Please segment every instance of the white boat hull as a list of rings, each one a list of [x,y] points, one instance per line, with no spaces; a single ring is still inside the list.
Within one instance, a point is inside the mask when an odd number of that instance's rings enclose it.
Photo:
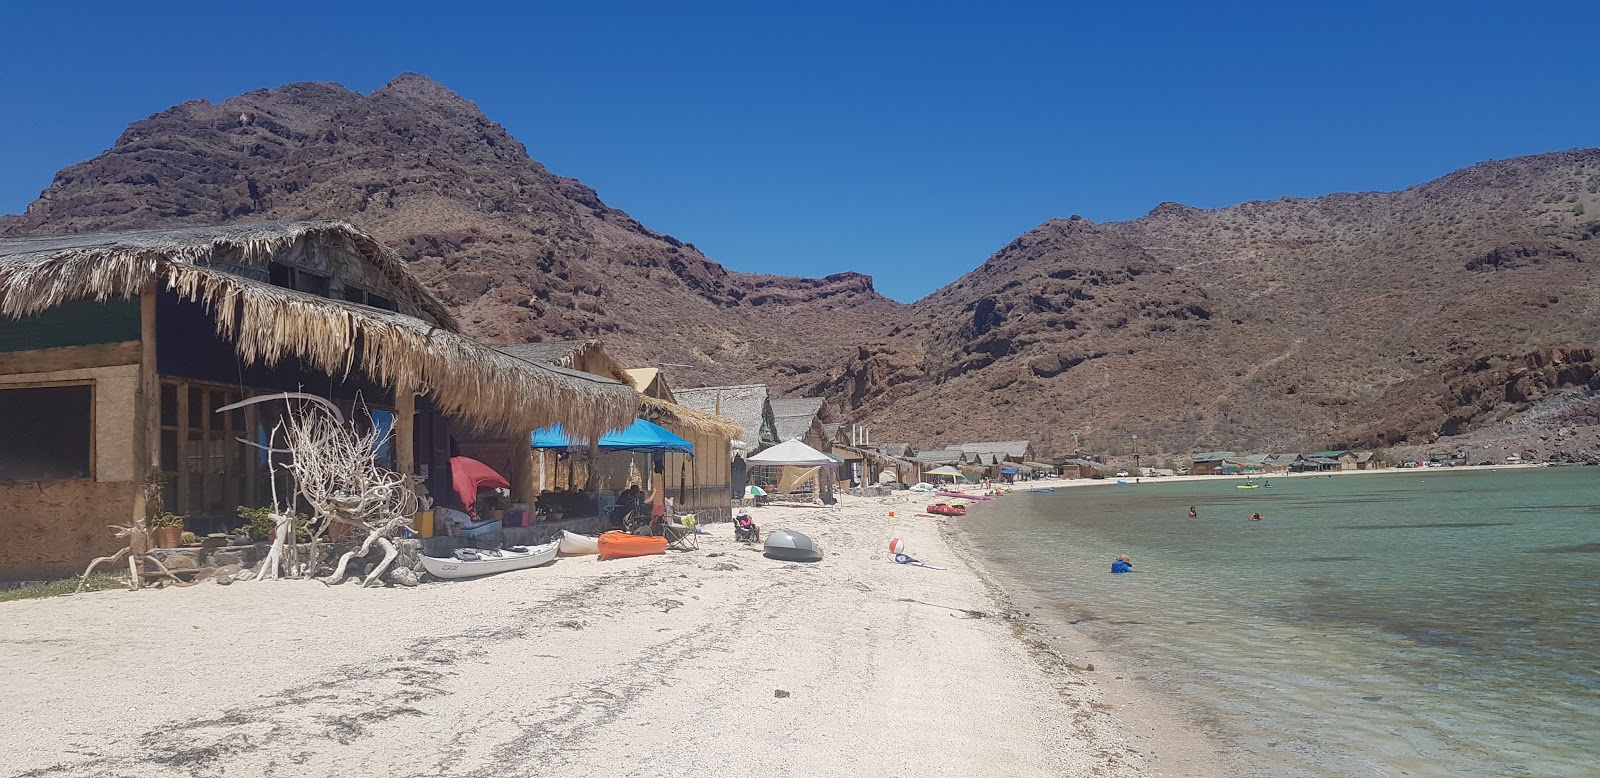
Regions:
[[[563,530],[559,542],[559,553],[563,555],[597,555],[599,551],[598,538]]]
[[[452,558],[421,557],[422,566],[434,577],[444,579],[464,579],[541,566],[555,561],[560,545],[558,540],[543,545],[531,547],[525,552],[500,551],[500,556],[485,556],[481,559],[469,561]]]

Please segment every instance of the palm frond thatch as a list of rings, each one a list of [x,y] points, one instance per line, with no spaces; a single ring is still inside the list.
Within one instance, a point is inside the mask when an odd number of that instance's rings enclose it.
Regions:
[[[35,259],[72,258],[118,265],[161,259],[180,264],[221,268],[242,260],[246,263],[284,252],[299,242],[309,240],[335,245],[361,257],[388,284],[401,312],[427,319],[451,331],[459,331],[459,325],[444,303],[426,289],[406,267],[405,261],[372,236],[344,221],[280,222],[5,238],[0,240],[0,259],[8,262]],[[69,284],[50,290],[61,296],[46,298],[44,308],[72,298]],[[104,271],[113,275],[123,268],[107,266]]]
[[[640,395],[642,417],[654,423],[669,427],[676,426],[714,437],[726,437],[731,440],[739,439],[743,433],[739,425],[727,418],[644,395]]]
[[[437,327],[415,317],[285,289],[197,264],[207,250],[164,234],[157,238],[107,243],[104,235],[12,239],[0,240],[0,316],[24,317],[71,300],[136,299],[149,283],[208,308],[221,336],[231,341],[244,361],[272,365],[289,356],[334,376],[358,371],[390,388],[412,387],[433,397],[440,410],[482,430],[517,432],[560,424],[580,440],[630,425],[639,407],[638,396],[629,386],[589,374],[520,360],[481,345],[446,328],[454,325],[446,312]],[[220,244],[261,252],[282,244],[284,234],[307,234],[303,224],[232,234],[222,243],[200,241],[215,251]],[[311,223],[326,229],[347,230],[350,241],[373,240],[353,227],[339,223]],[[149,231],[143,237],[181,231]],[[403,265],[394,269],[410,278]]]
[[[553,341],[494,346],[496,350],[524,360],[606,376],[631,386],[631,382],[627,373],[609,354],[604,347],[604,341],[597,339]]]

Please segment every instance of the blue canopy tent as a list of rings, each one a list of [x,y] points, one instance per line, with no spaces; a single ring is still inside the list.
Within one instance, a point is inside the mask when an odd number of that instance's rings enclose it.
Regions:
[[[598,449],[603,452],[627,451],[644,452],[669,452],[693,454],[693,444],[673,433],[644,419],[637,419],[630,427],[619,432],[613,432],[601,437],[598,443]],[[552,427],[534,431],[531,436],[531,444],[533,449],[567,449],[573,446],[562,428],[559,424]]]

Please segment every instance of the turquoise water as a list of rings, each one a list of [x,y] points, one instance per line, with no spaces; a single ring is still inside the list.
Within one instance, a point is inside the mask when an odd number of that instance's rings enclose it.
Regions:
[[[1600,764],[1600,468],[1544,468],[1533,470],[1410,473],[1274,480],[1271,489],[1240,490],[1232,480],[1070,488],[1047,494],[1016,493],[971,509],[962,525],[983,556],[1048,603],[1156,690],[1170,693],[1188,719],[1206,727],[1244,772],[1263,775],[1414,776],[1597,776]],[[1108,565],[1121,552],[1132,556],[1135,573],[1112,577]]]

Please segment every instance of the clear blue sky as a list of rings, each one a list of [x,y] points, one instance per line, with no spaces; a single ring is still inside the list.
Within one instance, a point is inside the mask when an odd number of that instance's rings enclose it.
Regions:
[[[521,3],[129,3],[26,3],[0,10],[0,212],[18,212],[48,184],[57,169],[106,150],[128,123],[194,97],[218,101],[244,91],[302,80],[334,81],[369,92],[404,70],[424,73],[476,102],[554,172],[580,179],[651,227],[691,242],[732,269],[802,275],[855,270],[870,273],[889,296],[912,300],[966,272],[1014,237],[1051,217],[1079,214],[1100,221],[1135,218],[1165,200],[1212,208],[1245,200],[1406,187],[1482,160],[1600,144],[1600,3],[1353,2],[1230,4],[1102,2],[1093,4],[537,2]]]

